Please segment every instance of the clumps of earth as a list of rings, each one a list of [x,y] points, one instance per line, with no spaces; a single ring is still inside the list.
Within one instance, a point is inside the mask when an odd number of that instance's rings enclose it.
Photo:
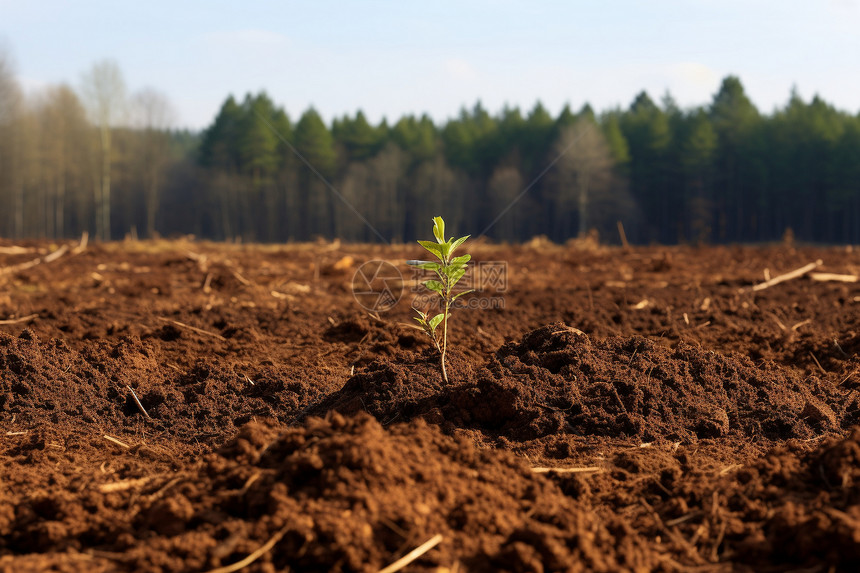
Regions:
[[[595,340],[561,323],[553,323],[525,334],[519,342],[506,343],[482,366],[477,369],[455,351],[450,359],[451,384],[443,384],[438,373],[438,359],[431,351],[405,361],[376,360],[347,381],[343,388],[309,410],[320,415],[330,410],[348,413],[366,411],[384,423],[420,418],[446,427],[469,428],[519,441],[560,433],[579,435],[628,436],[647,442],[662,440],[687,442],[732,435],[772,440],[808,438],[820,432],[839,430],[842,417],[840,393],[816,377],[801,379],[799,375],[767,363],[754,364],[749,358],[736,354],[723,355],[683,342],[671,348],[640,336],[614,337]]]

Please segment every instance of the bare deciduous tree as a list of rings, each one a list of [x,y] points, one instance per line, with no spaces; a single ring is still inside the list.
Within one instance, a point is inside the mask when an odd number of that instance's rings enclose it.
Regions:
[[[402,240],[402,227],[404,208],[403,201],[398,189],[402,183],[401,179],[403,175],[403,154],[401,149],[395,145],[389,144],[369,161],[369,189],[371,201],[374,205],[373,211],[377,218],[377,226],[382,228],[381,232],[397,240]]]
[[[45,193],[44,217],[46,234],[50,237],[64,237],[66,232],[67,206],[70,194],[73,200],[80,201],[78,194],[82,189],[85,167],[90,150],[86,144],[89,129],[84,110],[75,92],[67,84],[47,88],[34,109],[39,125],[39,147],[40,167],[38,175]]]
[[[511,204],[515,202],[524,187],[523,179],[518,169],[511,166],[500,166],[495,169],[489,181],[488,186],[491,212],[497,214],[505,212],[505,214],[492,228],[493,236],[498,239],[511,240],[517,236],[517,231],[521,224],[524,204],[517,205],[517,209],[509,209],[510,213],[505,211]]]
[[[124,79],[117,63],[111,60],[105,60],[95,64],[83,77],[82,91],[93,121],[98,128],[101,151],[100,165],[101,169],[100,183],[96,188],[96,234],[103,240],[110,240],[110,235],[112,144],[112,129],[122,118],[125,110],[126,90]]]
[[[20,171],[21,126],[20,121],[22,103],[21,92],[15,77],[10,59],[4,52],[0,51],[0,199],[13,207],[8,212],[9,219],[5,221],[0,220],[0,231],[5,225],[16,236],[22,236],[24,221],[24,207],[23,184]]]
[[[576,209],[578,216],[577,234],[582,238],[587,233],[592,222],[591,208],[595,198],[603,200],[611,189],[613,160],[606,141],[598,126],[584,117],[562,130],[557,145],[558,153],[565,153],[558,165],[558,178],[559,192],[557,196],[556,214],[562,216]],[[561,226],[565,226],[567,221],[561,221]]]
[[[14,75],[11,60],[4,52],[0,51],[0,126],[8,125],[16,116],[21,97],[20,90]]]
[[[133,124],[140,132],[138,143],[140,170],[143,179],[146,213],[146,236],[153,237],[155,230],[155,222],[160,200],[160,190],[170,155],[170,137],[169,130],[176,120],[176,113],[168,99],[163,93],[151,88],[146,88],[137,92],[132,98]]]

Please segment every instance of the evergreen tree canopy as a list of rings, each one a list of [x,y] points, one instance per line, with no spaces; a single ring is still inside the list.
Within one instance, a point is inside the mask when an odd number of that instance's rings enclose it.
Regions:
[[[790,227],[799,240],[860,242],[860,117],[838,110],[817,95],[806,101],[794,90],[783,107],[768,115],[759,113],[736,76],[725,77],[709,104],[684,110],[668,92],[657,103],[645,92],[638,93],[628,108],[597,112],[587,103],[575,112],[566,105],[554,116],[539,101],[526,112],[507,105],[494,115],[479,102],[439,125],[426,115],[372,123],[362,111],[336,118],[328,125],[312,107],[303,112],[296,123],[265,93],[226,98],[210,126],[200,134],[170,131],[150,123],[130,129],[88,119],[78,95],[67,87],[47,90],[43,98],[30,103],[0,60],[0,132],[0,200],[11,206],[0,217],[0,234],[53,237],[76,234],[97,224],[105,237],[133,226],[148,233],[195,233],[204,237],[253,240],[306,240],[321,236],[354,240],[409,239],[423,221],[445,209],[450,224],[467,229],[485,229],[496,240],[526,240],[539,233],[559,242],[596,228],[607,241],[617,236],[616,221],[622,221],[630,241],[776,241]],[[109,154],[99,142],[114,141]]]

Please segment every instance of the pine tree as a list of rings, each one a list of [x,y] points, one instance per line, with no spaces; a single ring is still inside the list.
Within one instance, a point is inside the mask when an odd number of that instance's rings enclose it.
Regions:
[[[332,198],[321,178],[328,180],[333,176],[336,158],[332,135],[317,112],[312,107],[304,112],[296,126],[295,135],[295,147],[307,163],[298,166],[298,184],[300,219],[301,223],[298,234],[301,239],[308,239],[315,235],[333,236],[334,215]]]
[[[759,119],[758,112],[746,94],[739,79],[734,76],[728,76],[723,81],[711,104],[710,115],[718,140],[716,190],[718,221],[718,239],[723,240],[752,240],[751,220],[753,195],[756,191],[757,179],[754,172],[756,145],[753,140]]]
[[[646,232],[648,240],[657,240],[661,242],[673,242],[677,237],[671,222],[674,207],[671,202],[667,181],[667,154],[671,144],[671,133],[667,116],[644,91],[635,98],[628,112],[622,116],[620,126],[623,134],[628,143],[631,160],[629,169],[631,192],[634,198],[643,210],[644,217],[650,223]]]

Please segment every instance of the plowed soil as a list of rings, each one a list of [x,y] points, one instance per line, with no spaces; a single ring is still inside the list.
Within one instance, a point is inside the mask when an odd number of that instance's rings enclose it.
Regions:
[[[860,252],[844,247],[689,247],[607,248],[589,243],[504,245],[466,244],[475,264],[502,271],[470,297],[475,302],[452,315],[447,384],[442,381],[437,353],[410,319],[422,293],[404,261],[421,256],[418,245],[369,246],[328,243],[278,246],[211,244],[186,240],[79,245],[0,241],[0,571],[398,571],[860,571],[860,323]],[[388,275],[380,282],[402,298],[391,309],[368,309],[368,296],[352,296],[363,262],[382,259],[404,274],[402,282]],[[767,280],[821,260],[813,271],[754,291]]]

